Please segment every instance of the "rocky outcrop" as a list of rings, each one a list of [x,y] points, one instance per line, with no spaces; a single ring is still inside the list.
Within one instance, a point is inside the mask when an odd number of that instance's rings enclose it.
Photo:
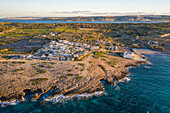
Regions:
[[[9,72],[0,76],[1,79],[0,84],[1,91],[0,92],[0,99],[2,102],[5,101],[10,101],[14,99],[20,100],[27,95],[31,95],[29,97],[33,99],[38,99],[41,95],[46,93],[47,92],[51,89],[53,89],[51,95],[51,97],[59,94],[70,95],[86,93],[93,93],[97,91],[104,91],[103,85],[101,81],[102,80],[104,80],[111,84],[115,84],[115,80],[118,81],[122,80],[127,74],[129,74],[127,70],[125,68],[129,66],[137,66],[141,63],[145,62],[141,62],[130,59],[126,59],[119,57],[108,55],[104,55],[106,56],[101,57],[98,59],[96,59],[92,57],[85,61],[55,61],[52,63],[49,61],[45,63],[43,61],[43,67],[45,70],[45,67],[52,67],[46,70],[47,73],[43,74],[38,74],[33,76],[29,76],[33,73],[38,73],[34,70],[39,68],[39,71],[42,67],[35,67],[42,63],[42,61],[30,61],[25,64],[22,65],[23,68],[28,67],[21,73],[15,73],[15,74],[19,74],[14,76],[14,73],[15,72]],[[10,69],[14,69],[12,67],[8,66]],[[24,78],[20,78],[18,77],[23,77],[24,75]],[[13,82],[14,78],[16,80]]]

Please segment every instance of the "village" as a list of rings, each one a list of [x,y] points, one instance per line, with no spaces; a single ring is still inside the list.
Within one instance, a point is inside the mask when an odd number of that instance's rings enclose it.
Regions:
[[[109,50],[114,51],[118,51],[118,47],[116,46],[111,45],[105,49],[101,48],[98,46],[94,46],[88,45],[84,43],[76,42],[70,42],[66,40],[59,40],[58,42],[54,40],[53,40],[48,44],[44,45],[43,48],[39,49],[37,52],[32,55],[29,55],[25,56],[25,59],[30,60],[30,59],[47,60],[54,60],[65,61],[69,60],[74,61],[79,60],[84,56],[85,56],[93,51],[97,50],[104,51]]]
[[[79,58],[81,56],[85,55],[89,53],[91,49],[97,49],[97,47],[91,47],[91,46],[86,44],[82,44],[78,42],[70,42],[66,40],[59,40],[58,42],[53,40],[48,44],[43,46],[43,48],[38,50],[35,54],[26,56],[26,59],[38,59],[45,60],[43,59],[52,60],[59,60],[64,61],[69,60],[74,61],[74,60]]]
[[[118,49],[122,47],[116,46],[112,46],[115,44],[111,44],[110,46],[103,48],[98,47],[100,46],[94,46],[83,43],[77,42],[70,42],[66,40],[58,40],[60,41],[51,40],[51,42],[47,44],[43,45],[43,47],[37,50],[35,53],[27,55],[8,55],[3,58],[9,59],[13,59],[28,60],[50,60],[67,61],[75,61],[82,60],[83,57],[89,55],[93,52],[96,51],[103,52],[110,51],[116,53],[121,53],[121,56],[124,58],[138,60],[142,61],[145,60],[145,59],[141,57],[142,56],[138,54],[134,52],[134,51],[127,48],[122,50],[120,50]]]

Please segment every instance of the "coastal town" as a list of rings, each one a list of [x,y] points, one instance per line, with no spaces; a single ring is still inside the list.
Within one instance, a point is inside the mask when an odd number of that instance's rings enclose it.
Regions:
[[[94,24],[75,24],[71,25],[61,24],[48,24],[45,26],[41,24],[23,24],[28,29],[23,29],[22,24],[15,23],[13,24],[18,27],[14,29],[6,30],[6,28],[1,32],[0,53],[0,74],[3,76],[0,76],[0,103],[2,107],[9,105],[13,105],[19,102],[29,99],[35,101],[43,95],[50,91],[51,91],[50,96],[43,97],[49,101],[54,100],[56,95],[61,95],[61,102],[66,96],[71,95],[74,97],[78,97],[75,95],[84,95],[84,93],[93,94],[101,94],[104,92],[103,81],[115,85],[120,82],[129,82],[127,67],[132,66],[137,66],[148,61],[142,53],[149,53],[164,52],[164,46],[166,52],[168,52],[166,40],[167,41],[167,35],[164,39],[156,41],[149,37],[145,36],[138,36],[128,31],[118,30],[119,25],[113,28],[110,24],[104,24],[100,25]],[[2,26],[6,25],[2,22]],[[156,37],[160,37],[159,33]],[[7,25],[11,25],[8,22]]]
[[[48,44],[43,46],[43,48],[39,50],[33,55],[29,55],[25,58],[28,59],[40,59],[57,60],[64,60],[62,61],[70,60],[74,61],[74,59],[78,58],[83,55],[87,54],[90,50],[90,46],[86,44],[82,44],[77,42],[70,42],[66,40],[59,40],[58,42],[54,41],[52,41]]]
[[[0,0],[0,113],[170,113],[170,0]]]
[[[81,59],[82,57],[92,53],[92,51],[102,51],[106,52],[107,51],[116,52],[120,52],[122,56],[122,57],[137,60],[142,61],[145,59],[141,58],[141,56],[136,54],[135,52],[131,51],[119,51],[118,48],[120,47],[116,46],[113,46],[113,44],[104,49],[99,47],[100,46],[91,46],[84,43],[74,42],[70,42],[66,40],[60,40],[57,42],[53,40],[48,44],[44,45],[43,46],[43,47],[35,52],[34,54],[28,55],[9,55],[5,57],[10,57],[10,59],[18,59],[29,60],[33,59],[40,60],[51,60],[66,61],[70,60],[71,61],[76,61]]]

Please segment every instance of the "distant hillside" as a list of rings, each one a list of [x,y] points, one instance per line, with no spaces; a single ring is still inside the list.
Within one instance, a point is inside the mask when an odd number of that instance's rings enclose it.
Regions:
[[[164,15],[133,15],[131,16],[103,16],[89,17],[85,17],[81,16],[77,17],[13,17],[5,18],[3,19],[8,19],[12,20],[16,19],[21,20],[49,20],[64,21],[138,21],[136,22],[145,21],[170,21],[170,16]]]

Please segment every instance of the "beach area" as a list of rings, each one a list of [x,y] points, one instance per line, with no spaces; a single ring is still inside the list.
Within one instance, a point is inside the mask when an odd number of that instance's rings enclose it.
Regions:
[[[151,54],[160,53],[161,55],[161,52],[159,51],[157,51],[149,49],[133,49],[134,52],[138,54]]]

